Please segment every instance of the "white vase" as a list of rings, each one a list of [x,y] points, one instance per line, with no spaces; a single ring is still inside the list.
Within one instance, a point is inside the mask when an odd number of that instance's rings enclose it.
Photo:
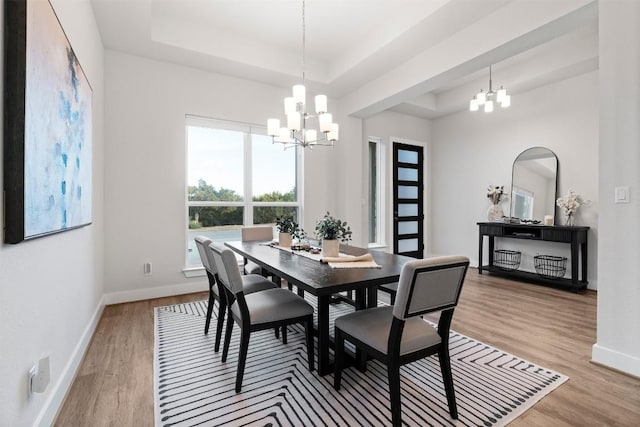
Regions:
[[[278,238],[279,242],[279,246],[284,247],[291,247],[292,241],[292,237],[291,233],[288,233],[280,232]]]
[[[339,257],[340,240],[336,240],[322,239],[322,257]]]
[[[504,215],[504,213],[500,205],[498,204],[492,204],[489,209],[487,213],[487,217],[489,222],[495,222],[501,220]]]

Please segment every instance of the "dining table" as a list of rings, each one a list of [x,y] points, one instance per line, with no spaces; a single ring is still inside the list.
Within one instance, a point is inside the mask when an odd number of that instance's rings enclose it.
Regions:
[[[351,291],[355,296],[353,303],[356,310],[377,306],[377,287],[383,284],[397,282],[404,264],[414,258],[393,254],[377,250],[370,250],[356,246],[341,244],[340,251],[344,255],[358,256],[370,253],[379,268],[337,268],[289,248],[281,248],[273,242],[245,241],[231,241],[224,244],[241,256],[259,265],[272,276],[286,280],[288,284],[296,286],[299,293],[307,292],[316,297],[317,303],[318,369],[318,375],[323,376],[333,371],[330,359],[330,348],[333,344],[330,333],[329,308],[331,303],[335,301],[338,294]]]

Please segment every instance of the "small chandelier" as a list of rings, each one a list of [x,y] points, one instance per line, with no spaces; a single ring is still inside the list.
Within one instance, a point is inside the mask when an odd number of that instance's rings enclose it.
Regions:
[[[495,93],[492,88],[491,69],[490,65],[489,91],[486,93],[481,89],[479,93],[474,96],[470,101],[469,106],[470,111],[478,111],[480,106],[484,104],[484,112],[488,113],[494,111],[494,96],[496,102],[500,103],[502,108],[508,108],[511,104],[511,97],[507,93],[506,89],[501,86]]]
[[[305,13],[305,0],[302,0],[302,84],[294,85],[292,96],[284,98],[284,107],[287,123],[286,127],[281,127],[279,119],[272,118],[268,119],[267,124],[268,135],[272,137],[272,141],[284,144],[286,149],[293,146],[312,147],[317,145],[332,146],[339,136],[339,125],[333,122],[332,115],[327,112],[327,95],[315,95],[315,115],[308,112],[306,100],[305,75],[305,34],[306,30]],[[309,120],[317,117],[318,121],[320,134],[317,129],[307,128]]]

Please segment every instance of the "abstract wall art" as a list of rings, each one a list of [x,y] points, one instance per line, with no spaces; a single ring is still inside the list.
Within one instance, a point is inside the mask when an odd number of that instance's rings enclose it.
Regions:
[[[50,3],[45,0],[5,0],[5,51],[4,114],[4,243],[15,243],[88,225],[92,220],[92,89]]]

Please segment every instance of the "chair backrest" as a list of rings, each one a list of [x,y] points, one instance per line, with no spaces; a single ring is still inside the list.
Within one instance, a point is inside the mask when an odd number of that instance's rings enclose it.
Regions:
[[[461,256],[443,256],[407,262],[403,267],[400,276],[397,294],[393,310],[393,315],[401,320],[438,310],[448,309],[456,306],[469,263],[469,258]]]
[[[216,270],[210,258],[211,256],[208,252],[208,247],[212,241],[208,237],[204,236],[196,236],[195,238],[196,246],[198,250],[202,264],[207,271],[212,274],[216,274]]]
[[[223,284],[231,293],[235,295],[243,291],[243,283],[237,260],[233,252],[229,249],[217,243],[211,242],[209,247],[213,256],[213,260],[218,273],[218,277]]]
[[[242,237],[242,241],[269,241],[273,240],[273,227],[269,226],[252,226],[250,227],[244,227],[241,229]]]

